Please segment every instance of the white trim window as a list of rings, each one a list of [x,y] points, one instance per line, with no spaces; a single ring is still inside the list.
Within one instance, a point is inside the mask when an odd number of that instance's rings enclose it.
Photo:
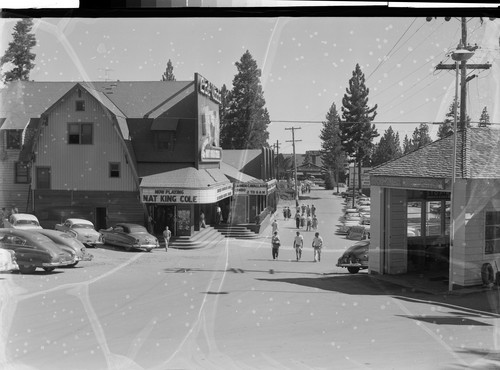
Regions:
[[[93,123],[68,123],[68,144],[79,144],[83,145],[87,144],[93,144]]]

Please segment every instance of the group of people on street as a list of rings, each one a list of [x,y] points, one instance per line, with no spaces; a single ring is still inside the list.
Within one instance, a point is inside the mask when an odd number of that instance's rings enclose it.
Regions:
[[[272,249],[272,254],[273,260],[278,259],[279,253],[279,249],[281,245],[281,241],[279,235],[279,227],[277,222],[275,218],[272,224],[272,235],[271,239]],[[321,258],[321,250],[323,246],[323,240],[319,233],[320,232],[315,232],[315,235],[312,241],[311,245],[313,249],[314,253],[314,262],[320,262]],[[296,261],[300,261],[302,257],[302,253],[304,245],[304,240],[303,235],[301,235],[300,231],[296,231],[296,235],[293,241],[293,247],[295,251],[296,257]]]
[[[19,212],[18,208],[14,205],[13,204],[9,210],[6,209],[6,207],[2,207],[1,211],[0,212],[0,228],[4,227],[4,221],[9,219],[9,217],[13,214],[19,213]]]
[[[316,214],[316,208],[313,203],[311,206],[302,204],[301,206],[297,206],[295,215],[296,227],[298,229],[305,227],[307,231],[317,230],[318,226],[318,218]]]

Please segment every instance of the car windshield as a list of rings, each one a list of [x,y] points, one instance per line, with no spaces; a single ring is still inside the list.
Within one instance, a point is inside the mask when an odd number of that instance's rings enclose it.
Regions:
[[[70,227],[76,229],[74,228],[90,229],[94,229],[93,225],[89,224],[77,223],[79,224],[74,224]]]
[[[39,226],[39,223],[37,221],[33,220],[28,220],[20,219],[22,220],[17,220],[15,224],[18,225],[32,225]]]

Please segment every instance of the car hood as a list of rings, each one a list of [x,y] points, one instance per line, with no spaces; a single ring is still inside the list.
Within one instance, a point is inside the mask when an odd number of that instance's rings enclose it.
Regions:
[[[42,229],[42,227],[41,226],[29,225],[12,225],[13,228],[21,230],[29,230],[38,229]]]
[[[97,231],[93,229],[83,228],[73,228],[69,230],[71,230],[75,232],[80,235],[85,236],[93,236],[97,237],[101,234]]]

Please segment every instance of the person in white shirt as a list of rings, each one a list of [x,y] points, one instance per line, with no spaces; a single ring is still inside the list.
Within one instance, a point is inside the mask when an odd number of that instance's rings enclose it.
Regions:
[[[294,248],[296,252],[296,259],[298,262],[301,258],[303,245],[304,241],[303,237],[298,230],[294,239]]]
[[[319,234],[319,232],[316,232],[312,242],[312,246],[314,250],[314,262],[320,262],[321,256],[321,251],[323,243],[323,239],[322,238]]]

